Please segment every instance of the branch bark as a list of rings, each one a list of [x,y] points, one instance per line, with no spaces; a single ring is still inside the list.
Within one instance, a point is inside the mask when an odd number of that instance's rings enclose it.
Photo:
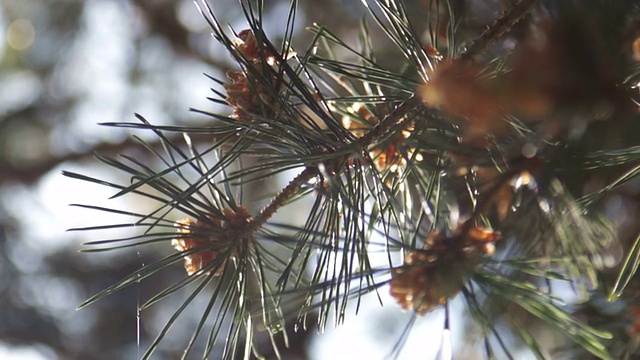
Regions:
[[[483,32],[463,53],[459,55],[459,59],[464,60],[473,60],[474,57],[480,54],[486,49],[488,45],[495,41],[509,31],[512,27],[526,16],[538,2],[538,0],[520,0],[517,4],[513,5],[509,10],[500,17]]]

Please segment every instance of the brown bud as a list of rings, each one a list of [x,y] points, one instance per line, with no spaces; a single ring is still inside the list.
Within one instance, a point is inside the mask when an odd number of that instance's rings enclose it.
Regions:
[[[495,84],[483,75],[483,69],[473,63],[460,60],[449,60],[439,63],[431,75],[431,79],[418,90],[418,94],[426,105],[440,109],[447,114],[465,130],[466,138],[474,138],[503,131],[506,126],[504,109],[499,102]]]
[[[215,276],[222,275],[227,259],[236,256],[238,247],[245,239],[244,229],[249,225],[251,218],[246,208],[241,206],[235,211],[228,209],[223,210],[224,218],[210,218],[206,221],[187,219],[179,221],[174,225],[178,228],[178,236],[172,240],[172,246],[178,251],[187,251],[193,249],[200,248],[198,251],[185,255],[185,268],[188,275],[192,275],[210,264],[223,255],[227,257],[216,271]]]

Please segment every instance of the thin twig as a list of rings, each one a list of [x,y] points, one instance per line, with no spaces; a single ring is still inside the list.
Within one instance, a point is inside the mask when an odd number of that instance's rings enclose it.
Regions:
[[[399,125],[409,120],[407,114],[424,105],[418,96],[413,96],[407,100],[381,121],[372,129],[366,134],[350,145],[351,147],[355,146],[364,150],[365,150],[372,144],[373,144],[386,135],[390,129],[397,125]]]
[[[390,129],[407,121],[409,113],[422,105],[418,97],[414,96],[403,103],[379,123],[370,131],[362,137],[351,143],[344,146],[351,149],[356,148],[362,150],[366,150],[369,146],[385,136]],[[272,200],[251,222],[247,229],[249,233],[257,230],[261,227],[292,197],[302,185],[321,173],[316,166],[309,166],[299,174],[277,195]],[[336,153],[343,153],[339,149]]]
[[[483,52],[489,44],[495,41],[506,33],[518,22],[527,15],[539,0],[521,0],[507,11],[485,30],[465,51],[460,54],[459,59],[464,60],[471,60],[476,56]]]
[[[255,231],[265,224],[290,198],[294,196],[297,190],[305,183],[319,174],[317,167],[308,167],[299,174],[276,196],[273,199],[251,222],[248,226],[247,231],[250,232]]]

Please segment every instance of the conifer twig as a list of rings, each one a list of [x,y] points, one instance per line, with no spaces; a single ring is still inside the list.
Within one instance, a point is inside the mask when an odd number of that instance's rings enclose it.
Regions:
[[[393,127],[407,120],[406,115],[418,107],[423,105],[419,97],[417,96],[413,96],[407,100],[381,121],[366,134],[354,142],[357,146],[367,149],[365,148],[374,143],[385,135]]]
[[[320,174],[318,168],[314,166],[308,166],[274,197],[272,201],[253,219],[247,229],[250,232],[255,231],[262,226],[288,201],[305,182]],[[346,145],[351,148],[355,145],[359,149],[365,150],[372,144],[381,138],[394,126],[406,121],[408,114],[422,104],[419,98],[414,96],[403,103],[365,135],[354,142]]]
[[[247,229],[249,232],[257,230],[267,222],[277,211],[281,207],[288,201],[303,184],[319,174],[317,167],[306,167],[303,171],[290,181],[290,183],[277,194],[273,199],[251,222]]]
[[[518,3],[510,7],[508,11],[507,11],[485,30],[479,37],[474,40],[472,44],[468,46],[466,50],[460,54],[459,59],[462,60],[471,60],[476,56],[483,52],[489,44],[496,40],[507,32],[518,22],[527,15],[539,0],[520,0]]]

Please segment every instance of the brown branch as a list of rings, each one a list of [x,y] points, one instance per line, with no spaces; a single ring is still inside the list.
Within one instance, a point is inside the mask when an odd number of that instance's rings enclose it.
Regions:
[[[146,148],[138,141],[132,138],[116,143],[107,143],[107,142],[95,144],[92,148],[82,152],[71,152],[60,156],[43,159],[37,162],[20,166],[5,159],[0,162],[0,185],[6,182],[15,182],[29,185],[35,183],[47,173],[65,162],[80,161],[90,158],[96,153],[102,153],[109,154],[122,153],[126,150],[136,148],[146,150]],[[211,140],[211,136],[199,135],[190,135],[195,142],[209,143]],[[182,133],[165,134],[170,141],[180,141],[182,138]],[[158,141],[149,144],[151,147],[162,149],[162,143]]]
[[[518,22],[528,14],[537,3],[539,0],[521,0],[516,4],[514,5],[485,30],[464,52],[460,54],[458,58],[462,60],[471,60],[476,56],[483,52],[489,44],[495,41],[506,33]]]
[[[185,27],[180,21],[177,16],[174,1],[142,0],[133,0],[134,4],[147,23],[150,28],[152,33],[160,36],[167,40],[175,53],[181,55],[197,59],[206,63],[221,71],[223,73],[232,68],[231,64],[203,53],[196,48],[189,45],[190,30]]]
[[[369,146],[385,136],[393,127],[402,125],[410,119],[407,115],[416,109],[423,106],[423,104],[419,97],[414,95],[403,103],[390,114],[381,121],[370,131],[350,145],[349,147],[355,146],[365,151]]]
[[[355,141],[344,146],[345,148],[352,149],[355,147],[359,151],[365,151],[374,143],[386,135],[393,127],[402,125],[411,118],[407,115],[423,105],[418,97],[414,96],[403,103],[365,135]],[[294,196],[299,188],[305,183],[320,174],[318,167],[313,165],[307,167],[290,182],[251,222],[247,229],[249,233],[257,230],[261,227],[289,200]],[[339,150],[335,153],[344,153]]]
[[[119,152],[134,145],[134,141],[128,140],[117,143],[101,143],[97,144],[89,150],[81,152],[71,152],[58,157],[47,158],[30,164],[14,164],[6,159],[0,163],[0,185],[6,182],[17,182],[25,184],[31,184],[37,181],[44,175],[59,165],[65,162],[82,160],[91,157],[95,152],[108,153],[114,153]]]
[[[251,232],[255,231],[265,224],[277,211],[280,208],[290,199],[294,196],[298,189],[305,183],[319,174],[317,167],[307,167],[290,182],[255,218],[251,220],[251,224],[248,226],[247,231]]]

